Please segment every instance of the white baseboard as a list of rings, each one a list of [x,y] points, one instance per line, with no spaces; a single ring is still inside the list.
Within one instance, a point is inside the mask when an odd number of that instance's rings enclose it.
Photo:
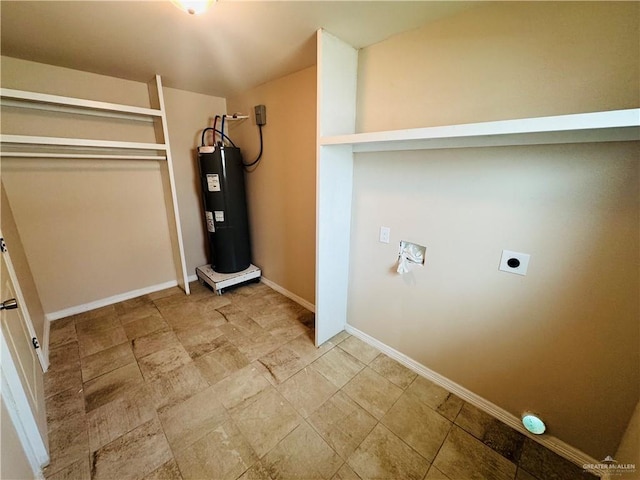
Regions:
[[[495,418],[580,467],[586,464],[597,464],[601,463],[588,455],[557,438],[549,435],[536,436],[529,433],[523,426],[520,419],[514,415],[452,381],[421,364],[400,352],[352,326],[347,324],[345,330],[352,335],[371,345],[416,373],[456,395],[465,401]],[[605,472],[591,471],[595,474],[602,474]]]
[[[263,276],[261,278],[262,283],[268,286],[274,290],[289,298],[300,305],[309,310],[315,313],[315,305],[302,298]]]
[[[61,310],[45,314],[46,323],[45,328],[46,345],[48,345],[48,333],[49,327],[48,322],[54,321],[63,318],[80,313],[82,313],[113,304],[172,287],[177,285],[177,281],[173,280],[160,284],[154,285],[112,296],[92,302],[71,307]],[[262,276],[261,281],[271,288],[280,293],[313,312],[315,311],[315,306],[309,302]],[[189,282],[197,281],[198,277],[195,274],[187,278]]]
[[[173,287],[179,285],[175,279],[161,284],[154,285],[131,291],[109,297],[95,301],[71,307],[61,310],[45,314],[45,319],[50,322],[73,315],[89,311],[106,306],[127,300],[158,291]]]
[[[164,283],[150,286],[116,295],[84,304],[78,305],[61,310],[45,314],[45,334],[43,340],[44,344],[48,346],[49,328],[48,322],[53,321],[77,314],[82,313],[113,304],[172,287],[178,285],[177,281],[173,280]],[[313,312],[315,311],[315,306],[309,302],[286,289],[262,276],[261,281],[271,288],[291,299],[297,303]],[[195,274],[187,278],[189,282],[197,281],[198,277]]]

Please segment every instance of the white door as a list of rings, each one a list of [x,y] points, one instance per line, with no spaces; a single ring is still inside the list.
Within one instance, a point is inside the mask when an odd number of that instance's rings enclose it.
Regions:
[[[46,417],[44,395],[43,372],[33,344],[29,329],[18,305],[15,309],[1,308],[0,313],[1,333],[0,338],[2,381],[2,397],[34,472],[38,472],[40,468],[48,462]],[[0,302],[7,302],[22,296],[16,293],[20,286],[15,284],[9,272],[10,259],[7,252],[0,253]],[[2,456],[1,461],[5,462],[5,449],[1,448],[0,452]]]

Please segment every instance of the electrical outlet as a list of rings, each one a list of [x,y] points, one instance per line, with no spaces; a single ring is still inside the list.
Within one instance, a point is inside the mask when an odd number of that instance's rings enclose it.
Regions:
[[[384,243],[390,243],[390,229],[391,228],[382,226],[381,228],[380,226],[379,242]]]
[[[522,275],[526,275],[530,258],[529,254],[504,250],[503,250],[499,268],[500,271]]]

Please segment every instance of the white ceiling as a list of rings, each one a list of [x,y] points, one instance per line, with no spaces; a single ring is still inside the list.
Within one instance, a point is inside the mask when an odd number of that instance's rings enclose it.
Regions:
[[[161,75],[166,86],[218,96],[226,97],[315,64],[315,30],[323,28],[358,48],[373,44],[400,32],[412,29],[470,7],[473,2],[389,1],[260,1],[220,0],[203,15],[195,16],[182,12],[166,0],[138,1],[14,1],[1,0],[0,4],[1,24],[1,53],[8,56],[139,81],[147,81],[157,73]]]

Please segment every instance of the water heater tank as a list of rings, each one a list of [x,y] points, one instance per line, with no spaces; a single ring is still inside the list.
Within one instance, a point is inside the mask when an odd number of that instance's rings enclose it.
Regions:
[[[199,165],[204,204],[206,225],[208,236],[210,262],[213,270],[219,273],[234,273],[247,269],[251,263],[250,242],[242,155],[239,148],[217,145],[213,147],[199,147]]]

